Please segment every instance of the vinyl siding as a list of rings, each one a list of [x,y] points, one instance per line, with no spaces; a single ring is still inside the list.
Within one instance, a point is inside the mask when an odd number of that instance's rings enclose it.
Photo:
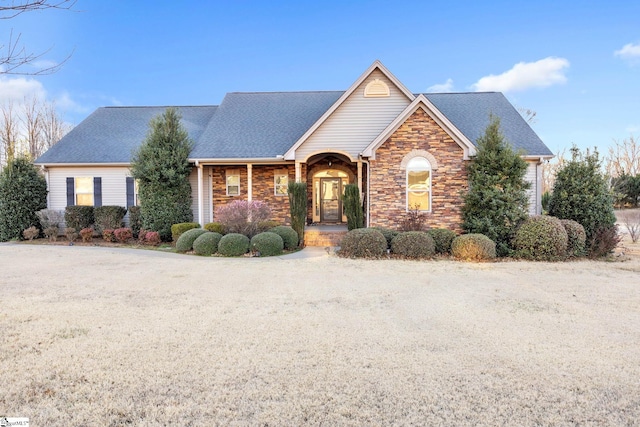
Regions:
[[[295,159],[305,159],[310,155],[318,152],[341,151],[349,153],[354,159],[409,105],[410,100],[389,80],[379,70],[375,70],[338,108],[296,151]],[[379,98],[364,98],[364,90],[367,84],[376,78],[382,80],[389,86],[391,96]]]
[[[538,178],[539,172],[539,166],[537,162],[528,162],[528,166],[526,175],[525,179],[531,183],[531,187],[528,191],[529,201],[529,215],[537,215],[541,213],[540,202],[540,182]]]
[[[203,215],[204,219],[202,222],[203,225],[209,222],[210,217],[211,201],[209,187],[209,176],[211,172],[209,167],[204,167],[202,176],[203,200],[204,208]],[[189,177],[189,182],[191,186],[191,208],[193,215],[193,222],[200,222],[198,208],[198,175],[197,168],[194,167]]]

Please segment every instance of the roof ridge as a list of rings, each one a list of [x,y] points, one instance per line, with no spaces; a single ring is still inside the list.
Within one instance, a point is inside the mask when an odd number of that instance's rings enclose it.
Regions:
[[[290,94],[299,93],[303,94],[312,93],[331,93],[344,92],[344,90],[309,90],[307,91],[249,91],[245,92],[243,91],[239,91],[227,92],[227,95],[232,94]]]
[[[133,105],[127,106],[104,106],[98,108],[106,108],[104,109],[111,108],[115,109],[119,108],[121,109],[130,108],[185,108],[205,108],[218,107],[219,105],[208,104],[206,105],[159,105],[155,106],[147,105],[141,105],[137,106]]]

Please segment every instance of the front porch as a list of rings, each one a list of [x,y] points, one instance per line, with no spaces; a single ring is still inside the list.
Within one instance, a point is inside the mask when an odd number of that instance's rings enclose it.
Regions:
[[[304,242],[305,246],[335,247],[340,245],[341,240],[347,232],[347,224],[324,225],[318,224],[320,225],[308,225],[305,227],[304,238]]]

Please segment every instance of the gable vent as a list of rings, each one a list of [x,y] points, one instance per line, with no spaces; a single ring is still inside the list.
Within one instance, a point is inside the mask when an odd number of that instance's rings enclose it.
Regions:
[[[368,83],[365,88],[364,93],[365,97],[390,97],[390,91],[388,85],[379,79],[375,79]]]

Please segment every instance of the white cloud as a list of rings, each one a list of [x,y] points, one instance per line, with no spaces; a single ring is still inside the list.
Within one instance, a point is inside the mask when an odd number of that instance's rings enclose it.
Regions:
[[[626,129],[627,132],[632,133],[640,132],[640,125],[629,125]]]
[[[430,86],[427,90],[428,92],[433,93],[441,93],[452,92],[454,86],[453,85],[453,81],[451,78],[447,79],[445,83],[441,84],[437,84]]]
[[[23,103],[24,99],[36,97],[39,99],[46,99],[47,92],[42,84],[38,80],[22,77],[12,78],[0,77],[0,104],[4,104],[10,102],[17,104]]]
[[[618,50],[614,52],[614,55],[621,58],[621,59],[633,62],[633,63],[640,62],[640,43],[636,44],[630,43],[624,46],[623,48]]]
[[[566,70],[570,65],[569,61],[564,58],[548,57],[537,61],[528,63],[522,62],[515,65],[509,70],[499,75],[491,75],[483,77],[471,87],[476,91],[499,91],[504,92],[525,90],[531,88],[538,88],[547,87],[556,84],[564,84],[567,80],[565,74]]]

